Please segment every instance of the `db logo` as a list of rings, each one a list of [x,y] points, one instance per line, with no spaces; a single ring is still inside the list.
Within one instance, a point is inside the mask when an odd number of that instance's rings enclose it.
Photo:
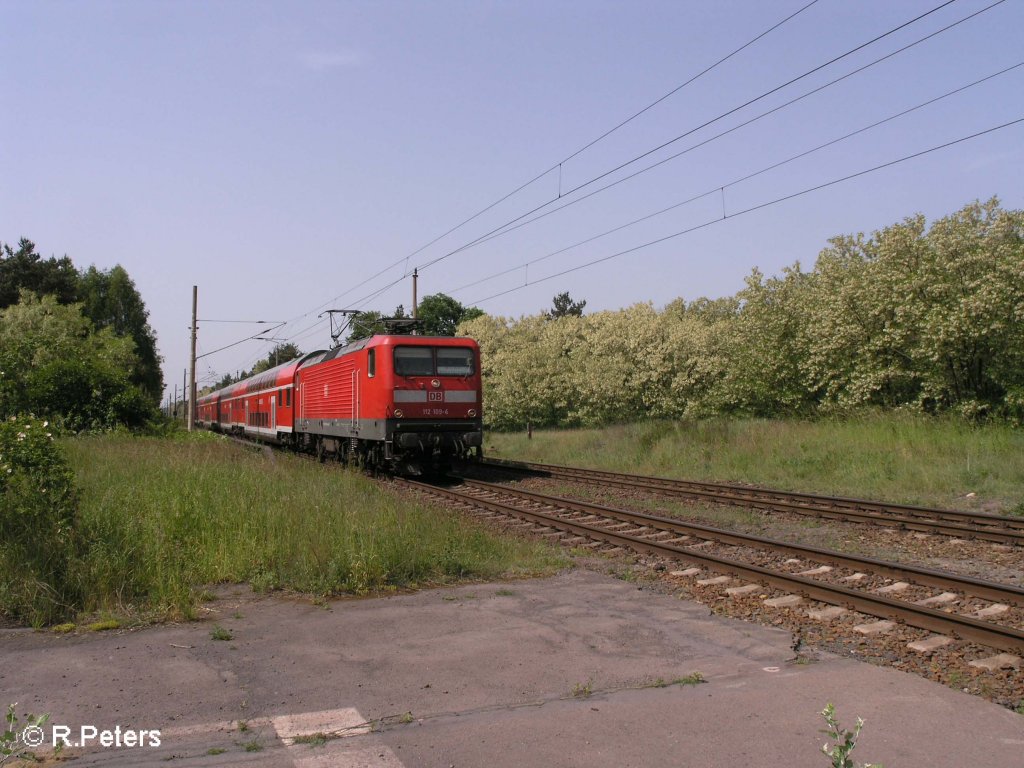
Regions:
[[[428,401],[433,402],[443,402],[444,394],[442,391],[428,391]]]

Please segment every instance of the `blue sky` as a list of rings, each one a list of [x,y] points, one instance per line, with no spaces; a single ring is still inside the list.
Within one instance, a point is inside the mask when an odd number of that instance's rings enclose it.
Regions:
[[[200,318],[293,320],[274,334],[310,349],[329,345],[327,325],[315,319],[322,307],[392,309],[411,300],[411,282],[401,276],[544,203],[562,204],[763,113],[991,4],[959,0],[898,32],[560,201],[557,170],[427,249],[420,247],[578,149],[798,9],[809,0],[690,2],[24,2],[0,2],[0,242],[31,238],[44,255],[69,255],[78,265],[125,266],[139,287],[158,335],[168,386],[180,381],[187,361],[191,285],[199,285]],[[587,311],[735,293],[754,266],[771,275],[797,259],[809,267],[831,235],[871,231],[918,212],[935,219],[977,198],[1000,197],[1005,207],[1024,206],[1024,123],[746,215],[548,281],[548,276],[720,217],[738,211],[1024,116],[1024,66],[687,206],[472,287],[455,290],[709,190],[1023,61],[1024,2],[1009,0],[977,17],[849,78],[559,213],[429,265],[420,272],[420,295],[444,291],[495,314],[517,316],[545,309],[558,291],[588,300]],[[561,167],[563,193],[939,5],[941,0],[822,0]],[[200,360],[199,380],[252,365],[271,345],[252,341]],[[259,330],[253,325],[201,323],[200,351],[208,352]],[[394,263],[391,270],[356,289],[356,285]]]

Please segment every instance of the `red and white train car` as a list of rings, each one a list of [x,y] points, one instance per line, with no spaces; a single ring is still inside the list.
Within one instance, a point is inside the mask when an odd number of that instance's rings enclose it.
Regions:
[[[409,474],[444,468],[452,461],[482,455],[482,414],[479,348],[470,338],[378,335],[333,350],[314,352],[202,397],[198,403],[199,425],[247,435],[259,440],[290,445],[305,451]]]

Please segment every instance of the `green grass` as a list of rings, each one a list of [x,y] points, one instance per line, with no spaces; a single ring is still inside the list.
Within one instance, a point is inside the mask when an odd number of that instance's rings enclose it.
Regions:
[[[694,686],[706,682],[706,681],[701,672],[694,672],[690,674],[673,680],[672,685],[689,686]]]
[[[586,683],[576,683],[573,687],[571,692],[572,698],[589,698],[593,692],[593,679],[588,679]]]
[[[71,439],[64,443],[81,491],[79,525],[84,547],[79,569],[81,592],[90,598],[81,610],[153,611],[188,617],[210,583],[249,582],[261,590],[284,588],[320,595],[363,594],[421,585],[450,583],[461,580],[548,573],[566,563],[556,547],[496,535],[464,518],[391,494],[366,476],[279,453],[272,459],[210,435],[165,439],[110,435]]]
[[[113,619],[106,619],[91,623],[85,627],[86,631],[97,632],[107,631],[117,629],[121,627],[120,621]]]
[[[973,426],[954,419],[893,414],[815,421],[748,419],[642,423],[599,429],[535,431],[531,441],[522,433],[489,433],[484,454],[496,458],[529,460],[692,479],[753,483],[777,488],[1009,513],[1024,514],[1024,431],[1001,425]]]
[[[296,744],[305,744],[311,747],[317,747],[325,745],[328,740],[327,734],[320,732],[315,733],[300,735],[294,737],[293,742]]]

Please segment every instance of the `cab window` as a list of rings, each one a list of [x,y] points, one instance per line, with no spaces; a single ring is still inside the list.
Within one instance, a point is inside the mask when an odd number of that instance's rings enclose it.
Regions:
[[[407,347],[396,347],[394,353],[394,359],[395,373],[402,376],[434,376],[433,350],[428,347]]]
[[[475,359],[473,349],[464,347],[419,347],[401,346],[395,348],[394,356],[395,366],[395,373],[401,376],[469,376],[475,372]]]
[[[368,351],[367,366],[367,371],[368,377],[375,377],[375,349],[371,349]]]
[[[474,374],[474,359],[473,350],[468,348],[448,347],[438,347],[436,351],[437,374],[443,376],[468,376]]]

